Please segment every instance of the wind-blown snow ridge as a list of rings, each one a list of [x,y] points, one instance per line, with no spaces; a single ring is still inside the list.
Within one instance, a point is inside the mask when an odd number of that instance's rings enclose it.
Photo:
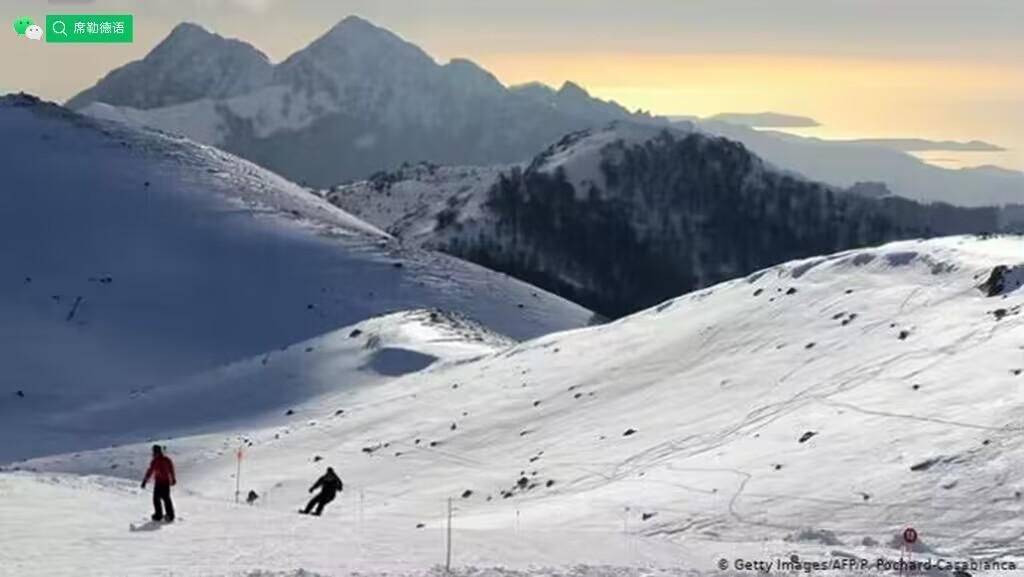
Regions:
[[[340,234],[359,233],[386,236],[382,231],[334,206],[321,202],[302,188],[252,163],[210,146],[195,143],[181,136],[142,127],[138,130],[78,115],[54,104],[42,102],[28,94],[0,96],[0,108],[28,110],[38,118],[51,118],[63,120],[83,130],[86,138],[91,136],[126,149],[136,149],[146,156],[167,158],[181,173],[206,172],[211,191],[222,195],[228,200],[245,206],[255,213],[266,213],[270,212],[326,227],[325,232]]]
[[[1021,388],[1024,377],[1024,292],[1010,284],[993,296],[983,287],[1000,265],[1009,272],[1024,264],[1024,238],[955,237],[898,243],[788,263],[677,298],[612,324],[547,336],[465,360],[344,392],[298,409],[289,425],[168,440],[192,499],[231,500],[234,448],[241,437],[249,447],[243,484],[268,498],[255,509],[239,510],[184,500],[184,516],[207,537],[215,524],[238,537],[224,553],[204,545],[208,564],[234,559],[239,570],[288,571],[300,566],[328,575],[386,565],[398,571],[429,567],[440,557],[429,539],[443,529],[444,502],[456,498],[457,564],[479,566],[563,565],[575,561],[678,567],[717,575],[716,560],[798,554],[804,559],[899,557],[898,535],[910,524],[921,533],[920,555],[1021,562],[1024,552],[1018,546],[1024,455]],[[259,557],[258,517],[300,533],[318,530],[286,514],[302,501],[307,483],[328,463],[338,468],[348,488],[323,521],[342,532],[321,537],[347,552],[336,560],[303,551],[295,557]],[[137,476],[145,444],[30,461],[19,468]],[[380,561],[394,543],[409,544],[398,563]],[[20,491],[36,491],[34,477],[6,476]],[[121,542],[109,537],[93,545],[106,552]],[[127,496],[117,502],[123,516],[130,509]],[[15,559],[31,560],[31,550],[17,551]],[[156,551],[146,558],[157,564],[164,553]]]

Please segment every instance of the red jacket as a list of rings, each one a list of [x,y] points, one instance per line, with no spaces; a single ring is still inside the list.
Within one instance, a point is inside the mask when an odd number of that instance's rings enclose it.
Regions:
[[[166,455],[160,455],[153,458],[144,478],[143,485],[152,477],[157,484],[169,484],[174,485],[176,482],[173,463]]]

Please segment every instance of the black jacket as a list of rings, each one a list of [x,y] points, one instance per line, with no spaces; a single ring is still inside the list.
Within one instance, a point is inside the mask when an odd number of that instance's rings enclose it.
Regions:
[[[311,487],[310,492],[314,491],[319,488],[321,488],[323,494],[327,496],[332,496],[343,490],[343,483],[337,475],[333,473],[327,473],[319,478],[315,484]]]

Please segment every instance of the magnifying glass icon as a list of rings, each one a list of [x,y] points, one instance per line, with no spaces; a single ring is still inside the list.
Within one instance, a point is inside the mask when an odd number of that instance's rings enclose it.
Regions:
[[[57,20],[53,22],[51,29],[53,33],[58,35],[62,35],[67,37],[66,28],[66,23],[61,20]]]

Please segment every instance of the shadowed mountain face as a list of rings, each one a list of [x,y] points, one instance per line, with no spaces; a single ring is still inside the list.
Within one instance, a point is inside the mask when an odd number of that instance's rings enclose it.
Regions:
[[[362,19],[350,16],[305,48],[274,67],[253,47],[235,40],[226,40],[191,24],[182,24],[146,58],[114,71],[94,87],[71,99],[68,104],[98,116],[110,116],[180,133],[244,156],[299,182],[325,186],[387,169],[408,161],[484,164],[521,161],[568,132],[625,118],[644,119],[615,104],[591,98],[581,87],[568,83],[559,90],[511,90],[502,85],[493,75],[467,60],[454,60],[441,66],[418,47]]]
[[[150,109],[184,103],[203,98],[223,98],[246,93],[270,81],[273,68],[265,55],[247,43],[214,35],[196,24],[185,23],[178,26],[142,60],[130,63],[111,72],[95,86],[79,94],[66,103],[71,108],[82,108],[93,102],[98,102],[141,109]]]
[[[61,452],[75,436],[71,431],[107,429],[102,435],[112,444],[136,424],[152,432],[155,420],[170,428],[201,423],[204,408],[138,410],[139,422],[109,421],[94,413],[74,427],[61,414],[89,405],[122,400],[261,354],[278,353],[292,345],[387,312],[425,308],[456,312],[514,338],[529,338],[586,324],[593,313],[525,284],[452,257],[400,247],[379,230],[272,173],[226,153],[176,137],[98,122],[28,96],[0,97],[0,134],[37,134],[3,150],[0,167],[8,183],[0,207],[0,368],[6,390],[0,393],[0,422],[11,428],[0,431],[0,461],[30,449]],[[398,374],[424,367],[433,360],[400,343],[383,343],[366,352],[376,354],[365,363],[376,374]],[[307,378],[286,393],[253,400],[255,388],[220,398],[215,404],[228,405],[243,397],[265,410],[277,403],[311,394]],[[19,388],[26,397],[21,411],[7,400]],[[294,352],[307,362],[316,345],[305,345]]]

